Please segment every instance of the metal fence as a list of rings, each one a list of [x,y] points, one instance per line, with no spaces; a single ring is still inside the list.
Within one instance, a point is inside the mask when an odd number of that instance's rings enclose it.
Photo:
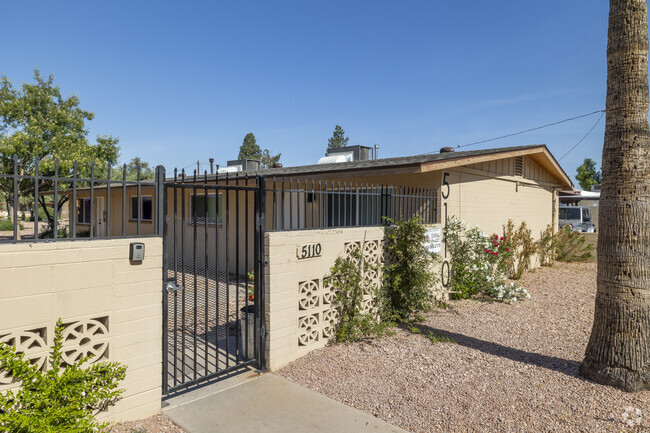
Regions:
[[[393,186],[328,181],[302,180],[272,178],[267,180],[266,191],[272,194],[269,205],[273,208],[267,208],[267,220],[270,219],[270,230],[277,231],[384,225],[392,221],[407,220],[417,217],[425,224],[437,223],[437,190],[432,188]]]
[[[165,338],[163,369],[163,393],[167,394],[250,365],[263,367],[264,349],[263,291],[264,273],[263,253],[265,196],[264,191],[264,179],[259,177],[229,177],[218,184],[206,174],[185,176],[175,170],[173,180],[169,179],[164,182],[167,213],[163,241],[167,292],[163,296],[163,330]]]
[[[81,167],[75,162],[62,167],[58,159],[40,160],[36,158],[25,165],[22,160],[19,168],[19,156],[13,156],[13,173],[0,173],[0,192],[5,208],[1,216],[11,221],[11,230],[0,231],[0,243],[35,242],[53,242],[65,240],[155,236],[161,234],[161,226],[155,219],[162,196],[160,188],[165,175],[164,166],[156,167],[156,180],[142,180],[139,167],[134,180],[127,180],[127,167],[125,163],[120,171],[113,169],[110,164],[98,169],[94,163]],[[142,229],[143,220],[152,225],[146,230]],[[110,208],[113,206],[121,207],[121,212]],[[136,188],[135,192],[127,191],[128,188]],[[45,215],[38,215],[42,210]],[[110,199],[118,197],[119,201]],[[116,179],[111,178],[117,173]]]

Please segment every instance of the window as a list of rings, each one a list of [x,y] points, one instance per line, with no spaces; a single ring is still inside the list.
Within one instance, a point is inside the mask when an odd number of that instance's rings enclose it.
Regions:
[[[153,210],[152,201],[152,196],[141,196],[142,211],[141,212],[141,221],[152,221]],[[138,203],[137,196],[131,196],[131,205],[130,220],[138,220]]]
[[[192,195],[190,202],[190,224],[205,224],[206,210],[206,195]],[[213,194],[207,196],[207,225],[213,225],[222,222],[222,194],[218,194],[218,197]]]
[[[566,220],[581,220],[580,213],[580,208],[560,208],[559,211],[559,219]]]
[[[327,225],[330,227],[343,227],[347,226],[383,224],[384,221],[382,217],[392,215],[392,198],[393,190],[392,187],[383,191],[371,188],[366,191],[359,191],[358,195],[356,191],[327,193]]]
[[[90,200],[89,198],[83,198],[77,200],[77,223],[82,224],[90,224],[91,211]]]

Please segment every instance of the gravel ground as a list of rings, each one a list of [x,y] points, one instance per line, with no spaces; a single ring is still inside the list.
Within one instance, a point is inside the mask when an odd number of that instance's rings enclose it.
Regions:
[[[596,263],[557,264],[552,268],[543,268],[527,274],[520,283],[529,290],[532,299],[511,305],[467,300],[452,302],[452,309],[434,311],[421,326],[422,336],[399,329],[394,336],[351,344],[333,344],[309,354],[277,372],[283,377],[415,433],[436,431],[459,432],[540,432],[544,431],[591,432],[650,431],[650,392],[630,394],[587,381],[578,376],[578,367],[583,357],[591,327],[596,286]],[[445,342],[433,343],[427,336],[429,332],[452,339],[455,343]]]
[[[117,424],[108,429],[107,433],[186,433],[184,430],[172,423],[169,418],[162,414],[159,414],[146,419]]]

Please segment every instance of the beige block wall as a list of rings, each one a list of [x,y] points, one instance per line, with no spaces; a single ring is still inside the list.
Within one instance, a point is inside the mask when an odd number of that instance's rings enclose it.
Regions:
[[[266,354],[267,364],[270,370],[276,370],[311,351],[325,346],[331,336],[336,317],[331,304],[332,293],[330,289],[323,284],[323,278],[327,276],[337,257],[345,255],[352,243],[362,246],[362,253],[366,262],[381,264],[385,260],[383,247],[384,233],[383,227],[361,227],[354,228],[277,232],[266,233],[265,257],[268,264],[266,270],[265,293],[266,329],[269,333],[266,339]],[[303,259],[297,257],[297,247],[314,243],[321,243],[321,256]],[[365,277],[374,287],[379,288],[381,284],[381,273],[369,272]],[[369,294],[364,299],[364,309],[372,309]],[[432,291],[440,291],[442,286],[432,288]]]
[[[161,297],[162,265],[162,240],[158,238],[122,239],[26,244],[0,244],[0,266],[3,282],[0,286],[0,340],[4,341],[21,336],[34,343],[25,353],[44,362],[53,340],[55,323],[61,317],[69,332],[73,326],[82,326],[89,331],[82,336],[89,338],[89,344],[66,343],[76,356],[93,346],[102,359],[120,362],[128,366],[126,378],[120,385],[127,390],[120,401],[106,412],[100,414],[99,418],[112,421],[131,420],[147,417],[160,411],[162,367],[162,301]],[[129,262],[129,242],[143,242],[145,246],[145,259],[139,263]],[[0,389],[11,387],[4,378],[0,375]]]
[[[266,340],[266,353],[267,365],[270,370],[275,370],[315,349],[325,346],[328,340],[326,327],[330,325],[324,317],[329,306],[324,300],[327,290],[323,285],[323,277],[329,274],[330,269],[338,256],[344,253],[345,243],[382,240],[384,236],[383,227],[368,227],[366,228],[352,228],[302,231],[272,232],[266,233],[265,256],[268,263],[266,274],[265,294],[266,308],[266,329],[269,333]],[[322,248],[320,257],[297,259],[297,246],[311,243],[320,243]],[[316,304],[306,309],[301,310],[300,301],[311,294],[316,298]],[[317,322],[312,324],[307,330],[306,325],[301,328],[301,320],[306,317],[316,317]],[[311,293],[301,293],[301,283],[314,282]],[[310,330],[314,337],[306,344],[301,343]]]

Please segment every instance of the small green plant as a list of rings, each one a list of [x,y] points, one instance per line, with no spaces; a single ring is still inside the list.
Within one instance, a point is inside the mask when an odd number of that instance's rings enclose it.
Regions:
[[[52,239],[54,234],[54,230],[50,227],[48,227],[39,234],[39,238],[44,239]],[[69,236],[67,227],[63,227],[58,229],[58,238],[66,238]],[[85,232],[81,232],[78,237],[85,237],[81,235]],[[88,235],[89,237],[90,233],[88,230]]]
[[[407,328],[409,331],[410,332],[414,334],[421,334],[421,329],[418,327],[410,323],[407,323]]]
[[[126,367],[114,362],[99,362],[83,368],[90,358],[86,357],[70,365],[65,365],[62,360],[63,344],[63,325],[60,318],[55,327],[54,344],[51,348],[48,371],[42,371],[23,354],[16,351],[14,347],[0,342],[0,368],[16,381],[21,381],[19,390],[9,390],[0,395],[0,427],[2,431],[26,433],[87,433],[96,432],[108,426],[108,423],[98,423],[93,415],[115,401],[125,390],[117,389],[119,381],[125,378]]]
[[[429,331],[427,338],[429,338],[430,341],[435,344],[436,343],[446,342],[451,343],[456,343],[454,340],[445,336],[435,334],[433,331]]]
[[[9,219],[0,220],[0,231],[13,231],[14,227],[12,220],[8,218]],[[24,226],[22,222],[18,222],[18,226],[20,230],[24,230]]]
[[[330,274],[325,279],[325,283],[332,287],[334,294],[333,304],[338,314],[338,322],[335,330],[336,340],[340,342],[351,342],[367,336],[382,336],[391,324],[387,322],[381,322],[378,317],[370,312],[364,310],[362,305],[364,293],[370,293],[375,303],[379,303],[378,294],[364,277],[364,270],[373,266],[365,262],[360,251],[356,249],[351,252],[349,257],[338,257],[330,270]]]
[[[557,244],[556,248],[557,260],[563,262],[569,262],[588,261],[593,259],[594,257],[593,253],[594,249],[593,245],[586,243],[586,237],[579,232],[574,231],[570,225],[562,227],[557,233]]]
[[[438,277],[434,270],[434,266],[438,259],[437,255],[427,252],[423,246],[426,228],[419,218],[413,218],[407,221],[395,221],[387,219],[392,225],[385,227],[385,237],[388,250],[393,256],[393,261],[385,266],[383,290],[385,302],[383,311],[384,317],[404,322],[414,322],[423,312],[430,311],[434,303],[434,298],[431,289],[438,281]]]
[[[254,302],[254,281],[255,277],[254,274],[254,270],[251,270],[251,271],[247,273],[248,278],[247,289],[247,295],[250,302]]]
[[[552,225],[548,225],[541,234],[539,241],[537,243],[538,252],[540,257],[540,264],[543,266],[552,266],[555,262],[557,258],[557,249],[559,244],[557,235],[553,233]]]
[[[526,222],[523,220],[519,227],[515,230],[512,219],[509,219],[504,229],[504,241],[510,248],[514,255],[513,259],[508,261],[507,272],[508,277],[512,279],[520,279],[524,272],[528,271],[531,267],[531,258],[538,250],[538,244],[534,242],[531,236],[531,231],[527,226]]]

